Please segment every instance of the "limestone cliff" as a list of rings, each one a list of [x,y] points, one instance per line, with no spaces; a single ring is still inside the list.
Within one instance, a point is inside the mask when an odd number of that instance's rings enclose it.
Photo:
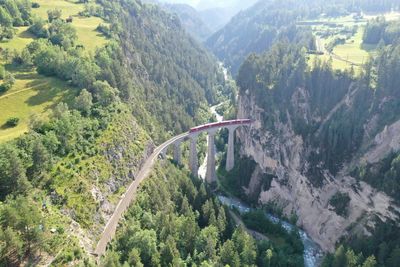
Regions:
[[[309,91],[300,87],[292,92],[288,105],[272,111],[263,109],[258,103],[255,94],[243,88],[238,103],[238,118],[251,118],[255,121],[249,130],[243,129],[238,130],[237,135],[241,144],[240,155],[252,157],[258,165],[245,191],[249,194],[258,193],[261,186],[260,173],[272,174],[274,178],[269,189],[260,193],[258,199],[260,203],[275,202],[281,206],[286,214],[296,213],[299,219],[298,223],[324,250],[332,251],[336,242],[344,235],[358,233],[368,234],[366,224],[371,224],[373,216],[377,216],[384,221],[388,218],[395,219],[400,209],[394,205],[391,198],[384,193],[378,191],[363,181],[358,181],[350,175],[353,166],[366,162],[378,162],[390,153],[400,149],[400,121],[387,125],[382,131],[374,122],[375,118],[369,118],[364,126],[364,136],[360,149],[341,165],[340,170],[334,174],[325,166],[323,160],[313,160],[312,155],[319,155],[324,144],[315,145],[313,141],[321,133],[317,126],[309,137],[296,133],[294,122],[301,117],[301,123],[318,125],[320,129],[343,107],[350,108],[353,104],[353,98],[357,95],[350,86],[348,92],[322,116],[312,111]],[[339,192],[349,196],[348,210],[346,215],[342,215],[330,204],[333,196]],[[317,167],[323,180],[317,185],[312,182],[314,174],[309,170]],[[274,118],[272,125],[266,123],[266,117]],[[285,120],[281,119],[281,112],[285,112]]]

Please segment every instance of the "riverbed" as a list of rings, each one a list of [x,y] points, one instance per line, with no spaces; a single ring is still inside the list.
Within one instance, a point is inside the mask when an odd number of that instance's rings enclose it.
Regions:
[[[311,239],[305,231],[299,229],[298,231],[304,246],[304,255],[303,253],[305,267],[316,267],[320,266],[323,256],[323,252],[319,245]],[[251,208],[247,204],[237,199],[227,197],[221,195],[217,195],[218,199],[224,204],[231,208],[234,207],[242,213],[250,212]],[[286,221],[282,220],[270,213],[265,213],[266,217],[271,221],[275,223],[280,223],[286,231],[291,231],[296,228],[295,226]],[[206,173],[207,159],[207,155],[199,168],[198,175],[204,180]],[[225,103],[220,103],[220,104],[210,107],[211,112],[216,118],[218,122],[223,121],[223,117],[216,111],[218,107]]]
[[[304,246],[304,251],[303,255],[305,267],[316,267],[320,266],[323,257],[323,253],[319,245],[310,238],[303,230],[299,229],[299,234],[301,239]],[[234,208],[238,210],[241,214],[249,212],[254,209],[250,208],[247,204],[237,199],[220,195],[217,195],[218,198],[222,203],[230,208]],[[296,228],[295,226],[286,221],[280,219],[272,214],[265,212],[265,216],[272,222],[277,224],[281,224],[284,229],[289,232]]]

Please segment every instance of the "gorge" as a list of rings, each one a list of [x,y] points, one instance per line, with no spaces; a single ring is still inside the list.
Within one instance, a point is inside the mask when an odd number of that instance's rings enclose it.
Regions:
[[[187,6],[189,0],[177,6],[169,1],[138,0],[1,0],[0,6],[0,266],[94,266],[117,267],[127,266],[276,267],[398,267],[400,260],[400,13],[399,0],[336,0],[328,2],[321,0],[202,1],[197,9]],[[203,11],[211,6],[219,9]]]

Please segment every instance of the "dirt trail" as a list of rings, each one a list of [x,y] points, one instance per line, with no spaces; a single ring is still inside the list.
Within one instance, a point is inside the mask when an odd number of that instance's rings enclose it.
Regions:
[[[27,91],[35,89],[38,87],[48,84],[48,82],[44,82],[39,84],[38,84],[34,86],[23,89],[7,94],[0,96],[0,99],[6,98],[13,95],[21,93]]]

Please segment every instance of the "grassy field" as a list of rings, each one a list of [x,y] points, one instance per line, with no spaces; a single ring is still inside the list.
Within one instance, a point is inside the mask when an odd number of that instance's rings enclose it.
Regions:
[[[62,12],[62,19],[66,19],[67,17],[77,15],[80,11],[84,10],[84,5],[82,4],[77,4],[78,1],[56,0],[36,0],[34,1],[40,4],[40,8],[34,9],[32,9],[33,13],[33,14],[37,15],[42,18],[47,19],[47,11],[49,10],[56,9],[60,9]]]
[[[77,31],[78,39],[78,44],[83,45],[89,51],[95,51],[96,48],[104,45],[107,41],[102,34],[101,34],[95,30],[99,24],[104,22],[101,18],[95,17],[82,17],[77,14],[85,9],[83,4],[77,4],[73,1],[59,0],[37,0],[41,7],[32,10],[33,14],[47,20],[47,10],[58,9],[62,10],[62,18],[65,19],[72,15],[73,19],[72,25],[73,25]],[[32,34],[27,31],[28,27],[18,27],[16,37],[9,41],[0,42],[0,47],[4,49],[6,48],[13,49],[20,51],[28,44],[36,38]]]
[[[75,96],[76,90],[67,85],[68,84],[55,78],[51,78],[38,75],[34,69],[24,69],[7,66],[7,71],[12,72],[16,79],[16,84],[5,94],[0,94],[0,143],[10,140],[19,136],[28,130],[29,117],[33,114],[38,114],[43,117],[47,117],[51,109],[61,101],[68,102]],[[96,48],[104,45],[108,40],[95,30],[99,24],[104,22],[101,18],[95,17],[81,17],[77,14],[84,9],[84,5],[75,3],[78,1],[56,0],[34,0],[40,4],[40,8],[32,9],[32,13],[37,16],[47,19],[47,11],[53,9],[62,9],[62,19],[72,16],[73,20],[72,25],[76,28],[78,37],[77,43],[82,45],[90,52],[94,52]],[[29,27],[18,27],[16,36],[10,41],[0,43],[0,47],[20,51],[28,44],[36,38],[26,30]],[[11,128],[6,128],[5,123],[9,117],[18,117],[20,121],[17,127]]]
[[[55,0],[35,0],[40,4],[40,8],[36,9],[33,9],[33,14],[34,14],[44,19],[47,19],[47,10],[58,9],[62,10],[62,18],[65,19],[71,16],[73,17],[72,25],[76,28],[78,37],[78,44],[84,45],[87,50],[91,51],[95,51],[96,47],[99,47],[106,43],[107,40],[100,33],[95,30],[99,24],[104,22],[101,18],[95,17],[82,17],[77,14],[84,10],[84,4],[76,4],[77,1]]]
[[[364,28],[360,26],[356,34],[344,44],[343,45],[339,45],[334,48],[333,53],[351,62],[361,65],[367,61],[370,55],[370,53],[363,48],[362,44],[362,40]]]
[[[368,20],[378,17],[376,13],[375,15],[365,15],[361,18],[356,19],[351,16],[347,16],[336,18],[322,18],[318,20],[301,22],[311,26],[314,34],[319,42],[320,50],[324,50],[324,55],[310,55],[310,66],[316,57],[326,61],[331,60],[333,68],[344,70],[353,67],[357,73],[360,69],[360,66],[368,60],[370,56],[374,56],[376,50],[376,46],[367,45],[363,45],[362,40],[364,29]],[[335,46],[331,54],[324,47],[336,38],[341,38],[345,39],[345,44],[340,44]],[[390,12],[392,13],[383,14],[387,20],[393,20],[400,19],[400,13],[396,12]],[[357,27],[355,34],[344,33],[344,31],[352,28]]]
[[[10,41],[4,41],[0,42],[0,47],[4,49],[8,49],[7,48],[12,50],[16,49],[17,51],[21,51],[28,44],[33,41],[35,37],[28,31],[28,27],[18,27],[17,30],[16,36]]]
[[[13,73],[17,79],[16,83],[11,90],[4,94],[0,95],[0,143],[14,138],[24,133],[28,130],[29,117],[33,114],[37,114],[43,118],[47,117],[51,109],[61,101],[67,102],[71,102],[76,93],[75,89],[70,87],[66,83],[55,78],[46,77],[39,75],[33,70],[20,69],[16,70],[14,69]],[[17,127],[11,128],[6,127],[5,123],[9,117],[18,117],[20,121]]]
[[[90,18],[83,17],[74,18],[72,25],[76,28],[78,37],[78,44],[82,45],[89,51],[95,51],[97,47],[103,46],[107,41],[102,34],[96,31],[97,26],[101,23],[105,23],[102,19],[97,17],[88,17]]]

